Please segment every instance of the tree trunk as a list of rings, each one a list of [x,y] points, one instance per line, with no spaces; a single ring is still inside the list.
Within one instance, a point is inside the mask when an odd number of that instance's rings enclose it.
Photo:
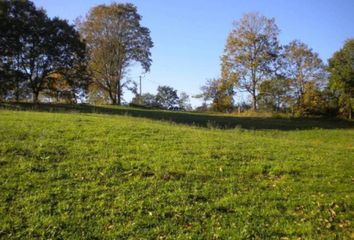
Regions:
[[[109,92],[109,98],[111,99],[111,103],[112,105],[116,105],[117,101],[116,102],[116,98],[110,90]]]
[[[110,92],[109,95],[110,95],[111,103],[112,105],[116,105],[117,103],[117,99],[115,94],[114,96],[114,94]]]
[[[16,91],[16,95],[15,93],[16,97],[16,102],[19,102],[19,93],[17,89]]]
[[[348,109],[348,119],[351,120],[352,118],[352,114],[353,110],[352,112],[352,107],[350,103],[349,102]]]
[[[253,111],[257,111],[257,98],[255,89],[253,89],[252,96],[252,109]]]
[[[109,97],[111,101],[111,103],[113,106],[116,102],[115,97],[114,99],[112,91],[110,88],[108,91]]]
[[[76,95],[73,91],[71,94],[72,94],[72,100],[71,101],[75,104],[79,103],[78,102]]]
[[[33,96],[32,97],[33,103],[38,103],[39,101],[38,102],[39,95],[39,91],[33,91]]]
[[[18,79],[16,79],[16,91],[15,89],[16,102],[19,102],[20,94],[20,89]]]
[[[119,80],[118,84],[117,93],[118,103],[117,101],[118,105],[121,105],[121,85]]]
[[[257,100],[256,91],[257,83],[256,72],[256,68],[252,69],[252,109],[253,111],[257,111]]]

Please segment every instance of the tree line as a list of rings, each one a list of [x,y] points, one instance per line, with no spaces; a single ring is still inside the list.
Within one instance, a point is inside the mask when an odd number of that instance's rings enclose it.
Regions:
[[[104,103],[122,104],[122,95],[124,90],[134,90],[134,83],[130,81],[124,81],[129,66],[134,62],[140,63],[144,71],[149,71],[152,62],[150,50],[153,46],[149,29],[140,25],[141,17],[133,4],[125,4],[113,3],[109,5],[99,5],[91,9],[86,17],[77,20],[76,26],[70,24],[65,20],[57,18],[49,18],[44,10],[36,8],[32,1],[24,0],[20,1],[2,0],[0,6],[0,100],[30,101],[37,102],[41,99],[45,101],[61,101],[75,103],[80,99],[87,98],[90,102],[99,99]]]
[[[275,22],[274,18],[267,18],[257,13],[250,13],[245,15],[239,21],[234,22],[234,27],[228,37],[223,55],[221,59],[221,73],[219,78],[208,80],[197,97],[211,102],[210,109],[216,111],[229,112],[241,107],[254,110],[290,112],[301,116],[317,114],[326,115],[333,115],[342,114],[352,119],[354,100],[354,39],[347,40],[342,48],[329,59],[327,66],[316,53],[308,45],[296,39],[283,47],[278,41],[279,29]],[[235,94],[248,93],[251,98],[251,103],[242,103],[237,106],[234,102]]]
[[[177,91],[168,86],[159,86],[155,95],[149,93],[141,94],[137,89],[137,83],[126,78],[129,67],[134,63],[139,63],[145,72],[149,72],[152,62],[150,49],[154,46],[149,29],[141,25],[141,16],[134,5],[129,3],[123,4],[115,3],[93,7],[84,18],[77,19],[76,24],[72,25],[58,17],[49,18],[43,9],[38,9],[31,1],[25,0],[20,1],[2,0],[0,6],[0,101],[50,101],[76,103],[80,100],[92,103],[101,103],[122,104],[124,91],[131,91],[135,96],[132,101],[133,105],[162,108],[191,110],[188,95],[183,92],[178,96]],[[203,99],[205,103],[200,109],[227,112],[243,109],[283,112],[290,112],[301,116],[317,114],[326,115],[344,115],[351,119],[354,105],[354,39],[347,40],[342,48],[335,53],[326,65],[317,53],[303,42],[295,40],[285,45],[279,43],[279,29],[273,18],[267,18],[258,13],[248,13],[234,23],[234,28],[229,34],[221,60],[220,78],[208,80],[196,97]],[[235,96],[247,93],[250,97],[251,102],[235,103]]]

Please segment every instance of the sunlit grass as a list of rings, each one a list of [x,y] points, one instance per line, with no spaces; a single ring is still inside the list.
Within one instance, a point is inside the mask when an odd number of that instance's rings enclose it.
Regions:
[[[198,127],[126,116],[80,113],[42,113],[0,110],[0,238],[107,239],[186,239],[190,238],[219,239],[243,239],[256,238],[263,239],[287,237],[291,239],[346,239],[353,234],[353,189],[354,129],[337,122],[334,129],[323,128],[303,130],[299,127],[292,128],[290,122],[287,128],[248,130],[235,123],[236,128],[223,129]],[[181,119],[191,117],[183,113]]]

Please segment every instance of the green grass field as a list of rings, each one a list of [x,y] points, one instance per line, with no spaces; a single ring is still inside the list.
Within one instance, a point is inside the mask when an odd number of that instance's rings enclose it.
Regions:
[[[36,107],[29,105],[2,104],[0,115],[0,238],[7,239],[220,239],[348,239],[354,238],[354,127],[353,122],[313,119],[240,118],[223,115],[211,115],[110,107],[47,105]]]

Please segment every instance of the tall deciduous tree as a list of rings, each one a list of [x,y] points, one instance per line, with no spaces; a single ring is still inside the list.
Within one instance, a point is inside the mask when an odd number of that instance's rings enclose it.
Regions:
[[[27,89],[28,85],[26,77],[18,71],[21,66],[20,62],[22,49],[25,44],[25,39],[21,38],[21,36],[28,35],[29,23],[27,20],[31,17],[33,18],[37,18],[40,12],[36,10],[34,6],[31,2],[23,1],[0,1],[0,30],[1,34],[0,39],[0,58],[2,81],[1,87],[3,90],[4,98],[10,98],[14,97],[18,101],[23,94]]]
[[[223,57],[222,58],[223,71],[222,75],[231,77],[236,80],[237,86],[251,94],[252,98],[252,106],[253,110],[257,110],[257,93],[259,86],[264,79],[268,78],[272,72],[272,68],[278,54],[279,48],[278,38],[279,30],[273,18],[269,19],[257,13],[247,13],[241,20],[234,22],[234,28],[228,37]]]
[[[156,97],[156,102],[159,107],[165,108],[167,109],[175,107],[178,103],[179,98],[177,94],[177,90],[173,89],[172,87],[166,86],[158,86],[157,91]]]
[[[78,63],[83,64],[85,57],[85,44],[80,41],[80,36],[73,26],[70,25],[65,21],[58,18],[50,19],[43,10],[36,8],[32,2],[26,0],[22,1],[16,1],[4,0],[1,4],[0,18],[1,20],[0,28],[2,35],[0,39],[0,59],[6,70],[12,77],[7,79],[14,81],[16,99],[18,100],[19,89],[27,88],[31,90],[33,102],[37,102],[39,93],[48,87],[48,82],[51,75],[55,72],[65,75],[68,70]]]
[[[326,81],[325,67],[322,61],[317,54],[310,48],[305,44],[299,41],[295,40],[285,46],[284,50],[285,64],[285,74],[290,81],[291,92],[290,93],[293,99],[293,101],[297,109],[296,110],[301,114],[306,113],[306,105],[304,101],[304,96],[306,92],[307,95],[312,94],[306,91],[321,89],[324,85]]]
[[[335,53],[329,61],[329,67],[328,69],[330,73],[330,88],[336,92],[339,96],[340,107],[342,112],[346,112],[348,114],[348,118],[352,119],[353,110],[354,104],[354,39],[349,39],[341,49]]]
[[[113,3],[110,5],[100,5],[91,9],[89,13],[84,20],[78,23],[81,34],[88,44],[89,52],[89,66],[93,76],[93,84],[95,85],[92,89],[104,94],[110,99],[112,104],[121,104],[122,90],[124,86],[123,79],[127,69],[133,61],[139,62],[145,71],[149,71],[152,60],[150,50],[153,46],[149,29],[140,25],[141,18],[135,6],[131,4],[125,4]]]

